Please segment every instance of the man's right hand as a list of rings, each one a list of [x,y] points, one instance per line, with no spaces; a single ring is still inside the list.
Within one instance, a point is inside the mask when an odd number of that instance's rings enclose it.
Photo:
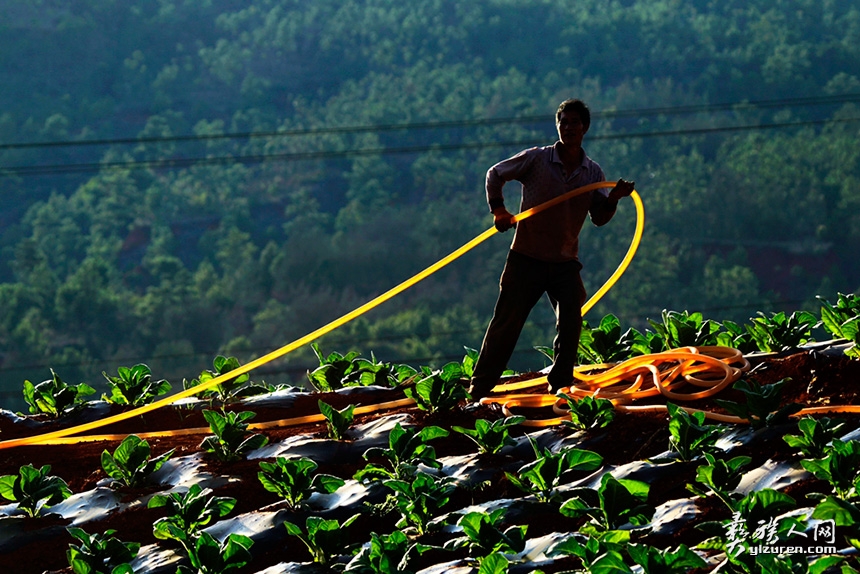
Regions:
[[[504,206],[497,208],[493,211],[494,223],[495,228],[500,232],[504,232],[513,227],[515,227],[515,223],[513,221],[513,216]]]

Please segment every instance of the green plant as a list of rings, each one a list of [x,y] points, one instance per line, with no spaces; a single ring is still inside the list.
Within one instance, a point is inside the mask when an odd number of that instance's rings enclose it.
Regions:
[[[633,561],[642,566],[643,574],[683,574],[695,569],[705,568],[707,564],[700,556],[682,544],[674,551],[667,549],[662,550],[645,544],[629,544],[626,549]]]
[[[113,536],[117,531],[109,529],[102,534],[97,533],[91,534],[86,533],[83,529],[75,527],[67,527],[68,533],[79,541],[80,545],[70,544],[66,554],[69,566],[71,566],[74,574],[95,574],[103,572],[113,574],[132,574],[133,570],[128,563],[137,555],[141,545],[135,542],[123,542]]]
[[[759,350],[758,345],[752,335],[751,330],[737,323],[730,321],[726,321],[722,323],[723,331],[719,332],[716,337],[716,343],[720,346],[735,348],[745,354],[753,353]]]
[[[335,557],[345,553],[348,539],[346,530],[360,515],[354,515],[342,523],[332,519],[324,519],[318,516],[307,516],[304,529],[297,525],[288,521],[283,522],[289,534],[299,538],[307,547],[313,557],[314,562],[323,565],[327,565]]]
[[[416,382],[414,386],[404,388],[404,394],[416,401],[418,408],[432,413],[449,410],[457,406],[459,402],[468,398],[468,393],[460,381],[462,370],[458,364],[450,363],[441,370],[434,372]]]
[[[811,340],[811,330],[819,325],[818,319],[811,313],[804,311],[797,311],[788,316],[783,312],[774,313],[769,317],[758,311],[758,317],[751,318],[751,323],[746,327],[761,352],[774,352],[793,349]]]
[[[600,574],[631,574],[632,570],[627,565],[621,552],[621,544],[610,540],[608,537],[599,537],[589,536],[584,545],[574,535],[557,544],[551,548],[547,555],[551,557],[560,556],[572,556],[580,559],[585,572]]]
[[[547,449],[541,450],[534,440],[529,438],[536,456],[536,460],[521,467],[516,474],[505,472],[506,476],[511,483],[521,490],[536,497],[539,501],[546,502],[553,498],[555,488],[559,485],[566,474],[575,471],[594,471],[603,464],[603,457],[592,451],[573,448],[568,448],[555,453]]]
[[[498,453],[503,447],[517,443],[509,434],[509,429],[525,421],[525,416],[511,416],[504,419],[498,419],[492,422],[482,419],[475,420],[475,429],[468,429],[458,426],[452,426],[453,431],[464,434],[478,445],[480,452],[484,453],[493,454]]]
[[[23,382],[23,394],[25,402],[29,405],[29,413],[34,414],[46,414],[55,418],[80,406],[84,403],[83,397],[95,394],[95,389],[84,383],[76,385],[68,385],[51,369],[52,378],[34,385],[28,379]]]
[[[835,337],[844,339],[853,342],[853,346],[845,351],[845,355],[855,358],[860,358],[860,297],[854,294],[846,295],[839,293],[836,306],[822,298],[818,297],[822,304],[820,312],[821,323],[825,330]]]
[[[650,319],[648,321],[662,340],[662,351],[681,347],[694,346],[711,346],[717,344],[717,334],[720,328],[719,324],[711,320],[704,320],[702,314],[697,312],[693,313],[662,310],[662,322],[658,323]]]
[[[506,556],[501,553],[496,553],[485,556],[479,560],[478,574],[507,574],[509,571],[509,562]]]
[[[718,459],[709,453],[703,453],[709,464],[698,466],[697,471],[696,482],[703,484],[721,500],[725,503],[730,510],[736,510],[736,503],[741,497],[733,492],[739,484],[742,478],[742,468],[751,462],[751,458],[747,456],[739,456],[726,460]],[[687,484],[688,490],[700,496],[707,496],[706,492],[693,485]]]
[[[484,557],[497,552],[512,553],[522,552],[525,546],[525,537],[527,526],[511,526],[503,531],[498,527],[507,509],[501,508],[488,514],[484,512],[470,512],[464,515],[458,520],[457,525],[462,528],[464,535],[450,540],[445,545],[445,549],[456,550],[467,547],[471,557]]]
[[[670,450],[677,453],[683,461],[689,461],[712,448],[723,430],[719,425],[704,424],[705,414],[699,411],[689,412],[673,403],[667,402],[667,408],[670,416],[669,427],[670,436],[669,443]]]
[[[560,396],[565,399],[569,407],[570,421],[562,421],[563,424],[578,430],[585,430],[601,428],[608,426],[615,418],[615,408],[610,400],[588,396],[577,399],[571,398],[568,394],[561,393]]]
[[[449,477],[438,478],[422,472],[418,472],[411,481],[392,479],[383,481],[383,485],[394,491],[393,497],[394,503],[401,514],[401,519],[397,524],[397,528],[413,530],[419,535],[423,534],[435,525],[432,521],[437,512],[450,501],[450,496],[455,488],[454,480]]]
[[[201,529],[212,522],[224,517],[233,509],[237,500],[233,498],[211,496],[211,489],[203,489],[198,484],[194,484],[184,493],[172,493],[168,495],[158,494],[152,497],[148,503],[148,508],[159,508],[164,507],[167,511],[167,516],[158,519],[153,525],[153,533],[156,538],[162,540],[172,539],[178,541],[190,552]]]
[[[395,530],[389,534],[379,535],[372,531],[370,543],[363,546],[345,567],[345,572],[353,574],[414,574],[414,570],[410,567],[410,563],[414,558],[416,554],[421,554],[435,547],[411,541],[405,533],[399,530]]]
[[[289,459],[279,456],[273,463],[265,462],[260,462],[260,470],[257,477],[265,489],[278,495],[287,501],[288,505],[292,508],[300,507],[313,492],[332,493],[344,485],[346,481],[331,475],[314,473],[318,467],[317,463],[308,458]]]
[[[221,574],[229,570],[243,568],[252,558],[249,549],[253,544],[253,540],[246,536],[234,533],[229,534],[224,541],[220,543],[207,532],[201,532],[195,539],[192,547],[186,547],[192,568],[182,565],[177,567],[177,574]]]
[[[797,425],[801,435],[786,435],[782,438],[789,446],[799,449],[805,456],[813,458],[820,458],[824,457],[830,442],[843,427],[845,423],[843,419],[832,419],[825,417],[817,419],[808,416],[799,419]]]
[[[860,505],[852,501],[848,501],[836,496],[827,496],[818,503],[811,516],[815,519],[822,520],[833,520],[835,526],[839,527],[839,532],[852,547],[860,550]]]
[[[616,479],[609,473],[605,473],[597,490],[586,488],[576,488],[571,491],[572,496],[562,504],[560,511],[563,515],[575,518],[586,516],[590,518],[590,522],[580,528],[580,532],[590,535],[618,529],[626,525],[641,526],[649,524],[655,509],[647,503],[649,484],[631,479]]]
[[[51,465],[45,465],[38,469],[29,464],[19,468],[18,474],[0,476],[0,496],[17,504],[17,508],[23,511],[30,517],[38,516],[41,511],[66,499],[71,495],[71,490],[64,480],[56,476],[49,476]]]
[[[106,380],[110,391],[110,395],[103,395],[102,399],[113,404],[138,406],[150,403],[157,397],[168,393],[172,387],[167,380],[152,381],[151,370],[146,364],[138,364],[130,368],[118,367],[118,377],[109,376],[106,372],[102,373]]]
[[[266,393],[271,390],[266,385],[250,382],[250,377],[246,372],[235,377],[225,380],[211,388],[201,392],[199,396],[212,404],[216,403],[223,406],[243,397],[252,396]],[[197,379],[183,381],[183,387],[187,389],[205,384],[214,379],[222,376],[241,367],[240,363],[236,357],[227,357],[219,355],[213,361],[213,370],[204,370]]]
[[[328,437],[335,440],[344,440],[346,437],[346,433],[353,422],[355,405],[350,405],[341,410],[335,408],[321,400],[317,400],[320,411],[325,418],[328,432]]]
[[[404,480],[411,480],[417,471],[418,466],[422,465],[432,468],[442,467],[437,461],[434,447],[428,444],[430,440],[448,436],[448,431],[436,426],[425,426],[419,430],[415,428],[404,429],[398,422],[389,434],[389,448],[371,447],[364,452],[363,457],[367,460],[374,458],[380,458],[386,460],[389,468],[372,463],[357,472],[354,476],[355,480],[377,480],[389,478]]]
[[[151,450],[148,442],[132,434],[125,438],[111,455],[108,450],[104,450],[101,456],[102,468],[110,477],[128,487],[133,487],[142,484],[150,475],[158,470],[173,454],[175,449],[170,450],[154,459],[150,459]]]
[[[204,410],[203,414],[215,436],[208,436],[202,441],[201,446],[206,452],[214,453],[219,460],[230,461],[243,459],[250,451],[260,448],[268,443],[268,438],[260,434],[249,434],[247,421],[256,415],[252,412],[228,412],[222,413],[212,410]]]
[[[833,488],[836,495],[844,499],[855,498],[860,490],[860,441],[853,440],[847,441],[833,439],[831,446],[826,449],[826,455],[819,459],[803,459],[800,464],[817,478],[827,481]]]
[[[603,317],[597,327],[591,328],[588,322],[584,321],[579,343],[578,354],[580,364],[597,364],[619,362],[630,358],[632,350],[629,342],[630,332],[622,334],[620,322],[616,316],[610,314]]]
[[[746,400],[741,404],[721,399],[714,399],[717,403],[734,415],[748,421],[754,429],[771,426],[785,422],[789,416],[801,410],[801,405],[793,403],[780,407],[780,390],[789,379],[783,379],[773,384],[761,384],[755,381],[748,381],[741,379],[734,384],[732,388],[743,393]]]

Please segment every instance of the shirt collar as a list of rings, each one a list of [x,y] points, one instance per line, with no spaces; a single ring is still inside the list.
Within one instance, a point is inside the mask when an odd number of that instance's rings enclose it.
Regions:
[[[558,151],[559,146],[563,145],[561,141],[557,141],[552,147],[551,152],[551,161],[556,163],[563,164]],[[582,158],[581,162],[580,167],[585,167],[587,163],[590,159],[584,147],[582,147]]]

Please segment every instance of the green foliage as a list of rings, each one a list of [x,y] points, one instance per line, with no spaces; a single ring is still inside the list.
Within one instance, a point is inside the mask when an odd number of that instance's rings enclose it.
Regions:
[[[625,561],[621,551],[622,544],[627,542],[625,536],[612,539],[610,537],[588,536],[585,545],[573,535],[552,547],[548,554],[550,556],[572,556],[580,559],[586,572],[594,574],[631,574],[632,571]]]
[[[509,561],[505,555],[501,553],[494,553],[484,557],[479,560],[478,574],[507,574],[509,565]]]
[[[113,574],[132,574],[133,570],[128,563],[137,555],[140,548],[140,543],[133,542],[125,543],[113,536],[117,531],[109,529],[102,533],[87,534],[83,529],[75,527],[67,527],[68,533],[79,541],[80,545],[71,544],[66,554],[69,565],[75,574],[96,574],[102,572]]]
[[[517,426],[526,420],[524,416],[511,416],[504,419],[498,419],[491,422],[484,419],[476,419],[474,429],[469,429],[459,426],[452,426],[453,431],[461,433],[465,435],[477,444],[481,453],[494,454],[500,451],[503,447],[517,443],[509,434],[510,428]]]
[[[780,406],[780,390],[789,379],[785,379],[771,384],[763,384],[753,381],[746,381],[742,379],[733,385],[733,389],[740,391],[744,394],[745,400],[742,404],[722,399],[714,399],[718,404],[727,410],[733,415],[748,421],[754,429],[780,424],[786,421],[789,416],[801,410],[802,406],[796,403]]]
[[[135,435],[129,435],[120,444],[112,455],[105,449],[101,456],[102,468],[110,477],[128,487],[140,486],[150,475],[158,470],[173,454],[175,449],[170,450],[154,459],[150,459],[151,450],[148,442]]]
[[[758,312],[758,317],[751,318],[751,324],[747,328],[760,351],[767,352],[774,352],[794,349],[811,340],[811,331],[819,325],[818,319],[811,313],[803,311],[799,311],[787,315],[783,312],[774,313],[769,317],[762,312]]]
[[[146,364],[138,364],[131,368],[118,367],[118,377],[112,377],[103,372],[110,391],[110,395],[103,395],[103,400],[114,404],[138,406],[148,404],[156,398],[169,392],[172,387],[167,380],[152,381],[151,370]]]
[[[328,437],[335,440],[342,440],[346,439],[346,434],[353,422],[355,405],[350,405],[340,410],[335,408],[321,400],[318,400],[318,405],[321,413],[325,417],[328,433]]]
[[[260,462],[261,471],[258,472],[258,478],[265,489],[278,495],[286,501],[291,508],[300,507],[313,492],[332,493],[345,484],[344,480],[328,474],[319,474],[315,472],[318,466],[313,460],[303,457],[296,459],[288,459],[284,457],[277,457],[274,463]]]
[[[667,408],[670,416],[669,427],[670,436],[669,443],[670,449],[678,454],[683,461],[690,461],[703,453],[713,449],[716,442],[723,430],[721,426],[705,424],[705,413],[700,411],[689,412],[673,403],[667,402]]]
[[[17,508],[23,511],[30,517],[38,516],[41,511],[66,499],[71,495],[71,491],[66,482],[57,476],[48,475],[51,465],[45,465],[38,469],[29,464],[19,468],[18,474],[0,476],[0,496],[17,504]]]
[[[822,305],[820,311],[821,323],[825,330],[835,337],[845,339],[854,343],[854,346],[846,350],[845,354],[854,358],[860,358],[860,296],[853,294],[845,295],[839,292],[835,306],[821,297],[817,297]]]
[[[590,472],[600,467],[603,462],[603,457],[595,452],[573,448],[567,448],[555,453],[547,449],[541,450],[534,441],[530,439],[536,456],[536,460],[523,466],[514,474],[507,472],[505,474],[509,481],[522,491],[535,496],[539,501],[546,502],[552,500],[555,495],[555,489],[568,473],[578,471]]]
[[[203,414],[215,436],[207,436],[200,445],[208,453],[214,453],[219,460],[230,461],[243,459],[250,451],[260,448],[268,443],[268,438],[261,434],[249,434],[247,421],[256,415],[252,412],[226,412],[222,413],[212,410],[204,410]]]
[[[51,369],[52,378],[34,385],[28,379],[23,382],[23,393],[25,402],[29,405],[29,411],[33,414],[46,414],[55,418],[77,408],[84,403],[83,397],[94,394],[95,390],[84,382],[77,385],[68,385]]]
[[[839,532],[851,546],[860,550],[860,505],[854,501],[849,501],[837,496],[828,496],[819,502],[812,514],[812,518],[820,520],[834,520],[835,526],[839,527]]]
[[[289,534],[299,538],[305,544],[312,555],[314,562],[323,565],[329,564],[332,559],[345,553],[348,540],[347,529],[360,515],[355,515],[340,523],[334,519],[324,519],[318,516],[307,516],[304,529],[297,525],[288,521],[283,522]]]
[[[565,399],[568,405],[571,421],[561,421],[566,426],[579,430],[599,429],[608,426],[615,418],[615,408],[611,401],[607,399],[597,398],[590,396],[586,396],[579,399],[575,399],[563,393],[559,395]]]
[[[434,547],[410,540],[408,536],[400,530],[395,530],[389,534],[380,535],[371,531],[371,539],[369,544],[362,547],[359,551],[346,566],[345,572],[355,574],[413,574],[414,570],[410,566],[410,562],[415,558],[416,554],[421,554]]]
[[[462,368],[457,363],[449,363],[439,370],[417,381],[414,386],[404,388],[404,393],[415,401],[418,408],[433,413],[452,409],[468,398],[468,394],[460,379],[463,375]]]
[[[752,330],[745,325],[741,325],[732,321],[724,321],[722,324],[723,330],[717,334],[717,345],[734,348],[738,349],[742,354],[749,354],[760,350],[758,345],[752,334]]]
[[[798,428],[802,435],[786,435],[782,438],[788,445],[801,451],[806,457],[815,458],[820,458],[824,457],[830,442],[844,426],[845,421],[841,419],[832,419],[825,417],[818,419],[807,416],[798,420]]]
[[[708,464],[697,467],[696,482],[703,484],[713,493],[725,503],[730,510],[736,510],[736,502],[742,497],[734,492],[741,480],[743,475],[741,469],[750,463],[751,458],[747,456],[738,456],[727,460],[719,459],[707,452],[703,454]],[[699,490],[696,486],[687,484],[687,489],[700,496],[707,496],[706,492]]]
[[[220,543],[207,532],[202,532],[196,538],[192,547],[186,547],[192,568],[182,565],[177,568],[177,574],[221,574],[230,570],[241,568],[250,562],[252,557],[249,549],[253,544],[253,540],[246,536],[234,533],[229,534],[225,540]]]
[[[366,386],[370,385],[393,386],[402,382],[417,373],[413,368],[403,365],[394,365],[377,361],[372,353],[370,359],[361,358],[358,352],[351,352],[345,355],[335,352],[325,356],[314,342],[311,346],[320,364],[317,368],[307,373],[310,384],[319,392],[330,392],[346,386]]]
[[[263,385],[250,382],[250,376],[246,373],[237,376],[221,382],[211,388],[199,393],[200,397],[214,404],[226,405],[245,397],[271,392],[269,388]],[[190,381],[183,380],[183,388],[188,389],[205,384],[242,366],[236,357],[227,357],[219,355],[213,361],[213,371],[205,370],[201,372],[198,378]]]
[[[601,477],[600,487],[596,490],[585,488],[576,488],[571,491],[572,496],[562,504],[560,511],[563,515],[575,518],[583,516],[588,516],[591,522],[579,529],[581,533],[600,533],[617,530],[626,525],[643,526],[649,523],[654,513],[654,508],[647,503],[650,486],[644,482],[627,479],[617,479],[607,472]]]
[[[706,568],[706,562],[697,554],[682,543],[676,550],[665,549],[661,550],[652,546],[641,544],[629,544],[626,551],[634,561],[642,567],[643,574],[682,574],[695,569]]]
[[[211,496],[211,489],[203,489],[198,484],[194,484],[184,493],[172,493],[168,495],[158,494],[152,497],[148,503],[148,508],[165,508],[168,515],[159,519],[153,524],[153,535],[159,540],[175,540],[181,543],[190,554],[195,547],[196,541],[202,529],[211,523],[225,517],[235,507],[236,499],[232,498]]]
[[[860,441],[853,440],[847,441],[833,439],[831,444],[825,451],[825,457],[817,459],[807,459],[801,460],[801,465],[818,478],[828,482],[833,488],[837,496],[844,499],[849,499],[857,497],[860,490]]]
[[[619,319],[614,315],[610,314],[603,317],[597,327],[591,328],[588,322],[584,320],[578,348],[579,362],[583,364],[599,364],[620,362],[630,357],[632,349],[630,343],[633,336],[632,329],[622,335]]]
[[[436,515],[450,500],[450,496],[455,488],[454,480],[449,477],[437,478],[424,472],[417,472],[411,482],[393,479],[383,481],[383,484],[394,492],[393,496],[394,502],[401,514],[401,520],[397,523],[397,527],[406,531],[414,530],[419,536],[438,525],[432,520]]]
[[[692,313],[663,310],[662,315],[662,322],[657,322],[650,319],[648,320],[662,341],[664,350],[690,346],[712,346],[717,344],[717,335],[720,328],[719,324],[711,320],[705,320],[701,313],[696,312]]]
[[[471,557],[485,557],[498,552],[513,554],[522,552],[525,546],[525,538],[527,526],[511,526],[503,531],[499,528],[507,509],[501,508],[488,514],[484,512],[470,512],[461,516],[457,523],[462,530],[464,535],[450,540],[445,544],[445,549],[456,550],[467,547]]]
[[[389,434],[389,448],[371,447],[364,452],[363,456],[367,461],[376,458],[383,458],[387,463],[387,467],[372,463],[357,472],[354,476],[355,480],[380,480],[389,478],[407,481],[414,477],[420,464],[432,468],[442,467],[437,461],[434,447],[427,443],[434,439],[449,436],[449,431],[436,426],[429,425],[420,429],[412,428],[403,429],[398,422]]]

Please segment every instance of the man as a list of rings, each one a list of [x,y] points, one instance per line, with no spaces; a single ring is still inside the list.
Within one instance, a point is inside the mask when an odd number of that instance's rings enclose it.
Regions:
[[[548,376],[550,389],[554,393],[572,383],[582,325],[581,307],[587,298],[580,275],[581,265],[578,259],[579,235],[587,213],[595,225],[604,225],[614,216],[618,200],[633,193],[634,183],[620,179],[609,193],[605,188],[582,194],[517,223],[512,243],[500,281],[500,291],[492,319],[487,329],[471,382],[470,393],[475,400],[487,395],[497,383],[511,356],[523,326],[531,310],[543,294],[547,293],[556,315],[556,336],[554,340],[554,361]],[[584,151],[582,141],[590,126],[590,111],[582,101],[573,99],[561,103],[555,116],[559,140],[553,145],[525,150],[491,167],[486,176],[487,199],[497,230],[505,231],[513,227],[512,215],[505,207],[502,189],[506,182],[516,180],[522,184],[521,212],[576,188],[606,180],[603,171]]]

